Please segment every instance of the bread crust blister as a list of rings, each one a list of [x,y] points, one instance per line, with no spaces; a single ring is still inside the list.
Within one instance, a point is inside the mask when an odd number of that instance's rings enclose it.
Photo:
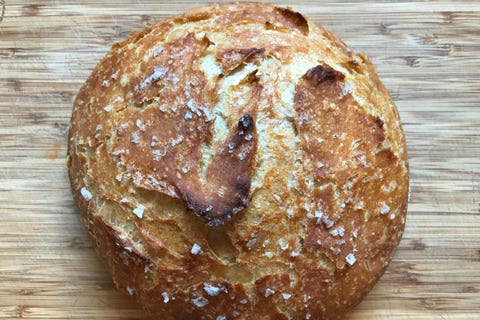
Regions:
[[[339,319],[362,300],[385,270],[402,235],[407,208],[408,170],[405,140],[397,111],[388,93],[379,80],[371,63],[364,55],[352,53],[339,38],[290,9],[255,3],[230,3],[195,9],[156,24],[116,45],[96,67],[75,100],[69,135],[69,172],[74,198],[99,254],[107,263],[117,287],[129,294],[156,319]]]

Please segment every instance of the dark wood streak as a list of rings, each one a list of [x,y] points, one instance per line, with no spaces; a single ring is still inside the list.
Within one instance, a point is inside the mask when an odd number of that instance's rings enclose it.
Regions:
[[[26,5],[23,7],[23,11],[24,15],[29,16],[35,16],[39,14],[40,10],[40,6],[36,4],[28,4],[30,5]]]
[[[0,23],[2,22],[4,17],[5,11],[5,2],[4,0],[0,0]]]

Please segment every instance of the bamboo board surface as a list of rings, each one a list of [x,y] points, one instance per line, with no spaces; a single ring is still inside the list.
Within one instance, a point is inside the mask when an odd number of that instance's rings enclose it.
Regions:
[[[480,319],[480,2],[476,1],[309,1],[279,1],[278,4],[289,5],[340,35],[354,51],[365,51],[376,65],[380,77],[396,101],[407,137],[411,172],[411,199],[404,237],[388,270],[364,302],[360,304],[347,319]],[[173,4],[166,1],[124,1],[49,0],[41,1],[0,0],[6,4],[0,23],[0,319],[145,319],[144,315],[127,297],[116,291],[106,271],[98,259],[74,208],[65,167],[66,133],[74,96],[95,65],[113,43],[124,38],[133,30],[138,30],[160,19],[206,2],[179,0]]]

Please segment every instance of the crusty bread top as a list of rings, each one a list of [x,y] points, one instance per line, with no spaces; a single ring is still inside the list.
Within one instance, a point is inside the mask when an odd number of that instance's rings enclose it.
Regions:
[[[292,10],[258,3],[233,3],[199,8],[159,23],[115,45],[95,69],[75,100],[69,136],[69,170],[75,199],[98,250],[108,263],[118,286],[132,294],[143,307],[160,319],[225,318],[254,319],[335,319],[360,302],[385,269],[400,239],[405,221],[408,187],[408,171],[404,136],[394,104],[366,56],[351,52],[340,39]]]

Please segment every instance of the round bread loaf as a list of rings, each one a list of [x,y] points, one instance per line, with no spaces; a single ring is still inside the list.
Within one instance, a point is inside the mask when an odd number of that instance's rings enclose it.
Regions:
[[[394,102],[378,79],[373,66],[364,55],[354,53],[335,35],[290,9],[255,3],[231,3],[195,9],[152,26],[115,45],[95,69],[75,100],[69,135],[69,171],[74,198],[99,254],[107,263],[117,287],[129,294],[156,319],[339,319],[362,300],[384,271],[402,235],[407,207],[408,170],[405,140]]]

